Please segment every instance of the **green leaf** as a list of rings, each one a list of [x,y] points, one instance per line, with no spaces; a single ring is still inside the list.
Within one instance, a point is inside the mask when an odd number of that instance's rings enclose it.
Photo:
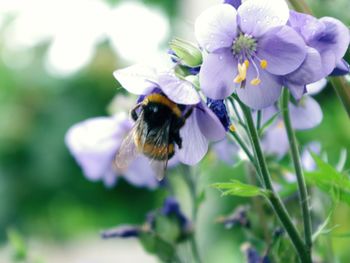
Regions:
[[[267,120],[259,130],[258,133],[259,131],[259,136],[261,137],[264,133],[267,128],[271,126],[279,115],[280,113],[280,111],[278,111],[278,112],[274,114],[271,118]]]
[[[27,250],[26,245],[22,237],[19,233],[19,232],[14,229],[9,229],[7,232],[8,239],[11,246],[13,250],[13,258],[15,262],[18,261],[22,261],[27,259]]]
[[[263,196],[267,197],[268,191],[252,185],[245,184],[237,180],[232,180],[231,182],[227,183],[218,183],[211,185],[215,188],[221,191],[223,196],[230,195],[238,196],[243,197],[248,197]]]
[[[329,164],[324,161],[317,155],[310,151],[311,155],[318,167],[318,170],[309,172],[305,172],[305,177],[308,184],[316,185],[320,189],[326,193],[330,194],[332,198],[336,201],[340,200],[350,205],[350,181],[348,177],[343,174],[339,172],[333,167]]]
[[[156,218],[155,225],[155,231],[159,236],[161,238],[165,241],[172,244],[177,242],[175,241],[180,237],[181,233],[181,232],[178,220],[175,218],[158,215]]]
[[[334,229],[340,225],[336,225],[330,228],[326,228],[329,223],[335,209],[335,206],[330,212],[325,221],[320,225],[319,226],[316,231],[312,236],[312,241],[315,242],[317,238],[321,235],[324,235],[329,233]]]
[[[160,236],[155,233],[151,232],[143,232],[145,233],[141,233],[140,238],[141,243],[144,249],[149,253],[157,255],[157,256],[165,262],[173,262],[173,261],[175,254],[175,247],[171,244],[162,239]]]

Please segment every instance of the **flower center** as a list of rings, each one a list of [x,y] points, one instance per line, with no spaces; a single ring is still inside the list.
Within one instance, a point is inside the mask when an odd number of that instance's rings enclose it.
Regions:
[[[245,81],[247,74],[247,70],[251,64],[256,73],[256,77],[251,80],[250,83],[251,85],[256,86],[261,83],[260,74],[260,69],[265,70],[268,65],[267,61],[258,57],[256,53],[258,45],[256,39],[246,34],[240,33],[238,37],[234,41],[232,47],[232,52],[234,56],[238,61],[237,70],[238,68],[238,73],[234,80],[235,83],[241,83]],[[257,64],[259,61],[260,67]]]
[[[257,43],[255,39],[252,37],[248,35],[240,33],[240,34],[235,40],[233,43],[232,47],[232,51],[235,56],[240,59],[252,56],[255,52],[257,47]]]

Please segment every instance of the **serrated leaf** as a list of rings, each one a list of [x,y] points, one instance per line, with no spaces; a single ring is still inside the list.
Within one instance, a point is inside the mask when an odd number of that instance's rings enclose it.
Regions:
[[[258,187],[251,185],[245,184],[237,180],[232,180],[231,182],[225,183],[218,183],[211,185],[215,188],[221,191],[223,196],[230,195],[244,197],[267,196],[267,191]]]
[[[309,172],[305,172],[305,176],[308,183],[309,184],[315,185],[319,188],[326,193],[330,194],[332,198],[336,201],[340,200],[350,205],[350,180],[343,174],[339,172],[333,167],[329,164],[324,161],[318,156],[314,153],[310,151],[311,155],[318,167],[318,170]]]

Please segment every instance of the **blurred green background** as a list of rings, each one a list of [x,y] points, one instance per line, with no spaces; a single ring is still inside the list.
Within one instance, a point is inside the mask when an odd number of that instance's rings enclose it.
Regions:
[[[122,48],[118,49],[118,39],[114,40],[110,37],[98,36],[98,41],[92,40],[87,36],[86,41],[74,42],[80,49],[91,40],[93,46],[86,62],[74,67],[66,64],[75,50],[65,53],[65,46],[61,45],[60,53],[54,54],[50,49],[55,39],[59,39],[60,33],[52,37],[52,32],[63,30],[53,25],[46,33],[33,30],[36,25],[42,26],[45,20],[19,27],[16,21],[30,15],[36,8],[42,10],[42,1],[33,1],[32,6],[27,7],[19,1],[2,1],[0,5],[0,247],[7,245],[6,229],[13,228],[19,231],[26,240],[38,240],[43,243],[48,241],[58,245],[91,234],[98,240],[98,231],[122,223],[142,223],[146,212],[160,206],[164,194],[163,190],[152,191],[134,188],[121,180],[114,189],[106,189],[102,183],[94,183],[85,179],[80,169],[70,155],[64,143],[64,135],[68,128],[75,123],[94,116],[102,116],[107,114],[106,108],[116,94],[121,91],[112,75],[114,70],[135,62],[143,57],[135,57],[133,62],[126,58]],[[189,38],[195,17],[206,7],[219,1],[202,1],[147,0],[143,1],[126,1],[122,3],[132,3],[157,13],[169,24],[166,29],[150,28],[151,34],[142,39],[136,37],[136,46],[146,54],[148,46],[145,42],[160,30],[164,31],[164,36],[149,43],[158,52],[165,52],[167,43],[174,34]],[[320,141],[324,150],[328,153],[330,162],[336,164],[341,149],[350,149],[350,122],[333,89],[329,86],[315,98],[321,103],[324,114],[324,122],[314,130],[297,133],[302,142]],[[208,251],[208,262],[219,255],[228,254],[222,262],[232,262],[233,258],[243,259],[239,251],[242,235],[233,233],[213,224],[214,218],[221,214],[229,213],[241,200],[236,201],[231,198],[219,198],[219,193],[213,190],[207,190],[210,192],[203,207],[203,225],[211,229],[199,234],[203,251]],[[332,16],[341,19],[345,24],[350,25],[349,9],[350,5],[348,0],[314,0],[309,2],[317,17]],[[350,209],[344,205],[336,211],[333,222],[342,224],[337,231],[343,233],[350,232]],[[226,167],[214,176],[210,172],[217,165],[208,157],[203,164],[211,168],[203,177],[203,182],[213,182],[229,178]],[[74,5],[62,2],[61,18],[65,21],[65,7],[76,15],[72,22],[79,20],[85,4],[89,6],[90,2],[81,0]],[[334,240],[334,251],[339,254],[344,262],[350,258],[350,253],[347,248],[348,239],[339,238]],[[107,21],[110,35],[124,33],[133,34],[127,30],[130,23],[118,24]],[[110,9],[117,8],[122,1],[96,1],[100,2]],[[81,28],[72,38],[76,40],[90,28]],[[134,16],[135,29],[142,25],[141,17]],[[99,17],[91,13],[90,19],[94,23]],[[70,46],[70,37],[63,38],[66,45]],[[126,16],[132,17],[133,13],[127,13]],[[347,166],[349,168],[350,160],[348,156]],[[211,244],[206,240],[211,236]],[[181,31],[183,24],[187,29]],[[40,40],[31,42],[35,37]],[[124,31],[116,33],[122,27]],[[37,36],[41,32],[43,37]]]

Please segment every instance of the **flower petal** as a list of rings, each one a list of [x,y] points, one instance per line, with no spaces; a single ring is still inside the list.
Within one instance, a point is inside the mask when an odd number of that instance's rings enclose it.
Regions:
[[[290,10],[290,16],[288,21],[288,25],[290,26],[299,33],[300,33],[306,42],[307,43],[317,34],[325,30],[325,25],[316,18],[308,14],[300,13],[293,10]]]
[[[197,19],[195,23],[195,35],[197,40],[201,47],[205,48],[208,52],[212,52],[221,48],[227,47],[231,47],[233,40],[237,33],[236,13],[236,9],[232,6],[228,4],[222,4],[211,7],[203,12]]]
[[[141,155],[136,158],[130,165],[128,169],[125,173],[124,178],[130,183],[135,186],[142,187],[146,187],[150,189],[155,189],[159,184],[158,180],[156,179],[156,175],[150,164],[150,160],[145,157]]]
[[[321,122],[323,118],[323,114],[321,109],[319,105],[312,97],[308,96],[306,96],[297,104],[299,105],[295,105],[291,103],[289,104],[291,120],[294,128],[299,130],[310,129],[315,127],[319,125]]]
[[[217,141],[223,139],[225,136],[226,132],[224,127],[217,116],[214,114],[212,110],[202,103],[194,112],[196,115],[199,127],[202,133],[208,140],[213,141]]]
[[[323,77],[325,77],[323,73],[321,57],[319,53],[316,49],[309,47],[307,49],[307,55],[305,59],[298,69],[287,75],[285,77],[288,81],[294,83],[292,84],[297,84],[302,85],[309,84],[315,82],[319,80]]]
[[[313,95],[317,94],[325,88],[327,84],[327,79],[325,78],[322,79],[316,82],[309,84],[306,86],[307,92],[309,95]]]
[[[304,94],[306,93],[306,89],[305,85],[301,84],[295,84],[291,82],[287,82],[286,80],[285,85],[288,88],[292,95],[297,101],[301,99]]]
[[[303,167],[305,170],[306,171],[312,171],[316,169],[317,167],[317,166],[313,158],[310,153],[310,151],[318,155],[320,154],[321,150],[321,144],[318,142],[314,142],[316,141],[309,143],[302,152],[301,156],[301,160]]]
[[[193,112],[186,122],[184,126],[180,131],[180,135],[182,139],[183,143],[182,148],[178,150],[178,155],[179,159],[182,163],[190,165],[194,165],[198,163],[205,155],[208,150],[208,141],[206,137],[202,133],[197,120],[197,116],[195,112]]]
[[[237,94],[242,101],[244,103],[251,108],[256,110],[264,108],[273,105],[278,99],[281,93],[282,87],[280,82],[277,77],[265,71],[261,71],[260,74],[261,83],[256,86],[250,84],[251,80],[256,77],[253,67],[249,67],[247,75],[247,82],[245,87],[236,89]]]
[[[350,70],[350,65],[343,59],[341,59],[338,63],[337,61],[336,67],[331,74],[331,76],[342,76],[348,74],[349,74]]]
[[[200,98],[198,93],[195,88],[191,82],[185,80],[181,80],[172,73],[167,73],[165,74],[161,74],[158,78],[158,83],[162,91],[166,94],[168,98],[174,102],[179,104],[192,105],[200,103]]]
[[[267,60],[268,65],[266,70],[273,74],[280,75],[284,75],[290,73],[295,70],[301,65],[304,60],[306,56],[306,46],[304,41],[295,30],[288,26],[282,26],[270,30],[259,39],[258,44],[258,49],[257,56],[261,59]]]
[[[226,138],[217,143],[213,144],[212,149],[217,156],[219,160],[223,161],[224,162],[229,165],[232,165],[237,161],[239,148],[236,143],[232,142]]]
[[[242,4],[242,0],[224,0],[224,3],[226,3],[231,5],[235,7],[235,9],[239,9],[237,8]]]
[[[265,152],[271,155],[275,155],[279,158],[282,158],[288,151],[289,147],[289,143],[285,127],[282,120],[278,120],[274,125],[269,127],[264,136],[262,140],[262,145],[264,152]]]
[[[203,63],[199,75],[200,85],[203,92],[206,96],[215,99],[224,99],[232,94],[235,85],[233,81],[235,76],[237,75],[237,63],[234,59],[233,55],[229,49],[225,49],[218,53],[211,53],[204,57]]]
[[[274,27],[284,25],[287,23],[289,16],[289,11],[287,3],[283,0],[274,1],[268,0],[260,0],[256,1],[244,1],[238,9],[238,22],[242,31],[255,37],[261,37],[265,32]]]
[[[348,28],[340,21],[334,18],[328,17],[324,17],[318,20],[325,25],[325,29],[322,33],[315,37],[313,42],[316,46],[316,47],[321,49],[326,48],[334,52],[337,63],[344,56],[349,46],[350,38],[350,33]]]
[[[138,64],[119,70],[114,71],[113,74],[120,84],[124,88],[131,93],[138,95],[143,95],[147,93],[156,87],[157,87],[156,80],[156,71],[152,68],[139,64]]]
[[[112,162],[124,136],[131,127],[131,123],[123,113],[114,117],[103,117],[93,118],[76,124],[69,129],[66,135],[65,141],[71,153],[83,170],[85,176],[89,179],[94,181],[97,180],[102,179],[110,173],[112,168]]]

